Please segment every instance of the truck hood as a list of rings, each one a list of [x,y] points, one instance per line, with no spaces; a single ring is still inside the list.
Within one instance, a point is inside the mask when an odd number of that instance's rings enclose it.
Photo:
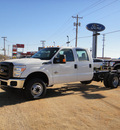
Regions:
[[[42,60],[35,58],[24,58],[20,59],[14,59],[4,61],[6,62],[11,62],[15,65],[38,65],[39,64],[40,65],[45,62],[48,62],[48,60]]]

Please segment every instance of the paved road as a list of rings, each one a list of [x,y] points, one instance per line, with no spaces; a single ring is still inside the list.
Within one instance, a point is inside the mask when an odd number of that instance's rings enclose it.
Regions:
[[[24,98],[22,91],[18,90],[7,91],[7,92],[1,89],[0,90],[0,130],[85,130],[92,130],[90,129],[97,130],[119,130],[120,128],[120,86],[116,89],[106,89],[103,85],[102,83],[93,82],[89,85],[83,85],[78,82],[74,83],[64,84],[55,85],[54,87],[48,89],[47,94],[47,96],[43,99],[28,101]]]

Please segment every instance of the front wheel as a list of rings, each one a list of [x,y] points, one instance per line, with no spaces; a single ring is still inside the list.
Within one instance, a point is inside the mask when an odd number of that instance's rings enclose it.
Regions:
[[[25,93],[27,98],[30,99],[36,99],[44,97],[46,93],[46,86],[44,82],[38,78],[33,78],[35,79],[30,80],[27,84],[25,88]]]

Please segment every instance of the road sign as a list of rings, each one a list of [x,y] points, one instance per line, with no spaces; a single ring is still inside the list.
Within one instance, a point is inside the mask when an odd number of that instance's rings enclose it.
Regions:
[[[24,48],[24,44],[16,44],[17,48]]]

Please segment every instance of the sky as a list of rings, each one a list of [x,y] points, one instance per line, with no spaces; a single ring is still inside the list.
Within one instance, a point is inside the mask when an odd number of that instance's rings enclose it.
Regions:
[[[86,25],[90,23],[99,23],[105,26],[105,30],[100,32],[100,34],[97,38],[97,56],[100,57],[102,56],[103,40],[103,34],[105,34],[104,49],[104,57],[120,58],[120,0],[0,0],[0,54],[3,54],[4,42],[2,37],[7,37],[5,43],[6,53],[8,56],[8,47],[9,49],[9,55],[12,55],[12,45],[17,44],[25,44],[24,52],[33,51],[37,51],[38,47],[42,47],[41,41],[45,39],[45,46],[59,46],[67,46],[66,42],[67,42],[69,36],[70,43],[69,46],[75,47],[75,41],[76,31],[75,27],[73,23],[77,20],[71,16],[75,16],[84,17],[78,21],[82,24],[78,29],[78,42],[77,46],[79,47],[91,49],[92,47],[92,39],[93,32],[86,29]]]

